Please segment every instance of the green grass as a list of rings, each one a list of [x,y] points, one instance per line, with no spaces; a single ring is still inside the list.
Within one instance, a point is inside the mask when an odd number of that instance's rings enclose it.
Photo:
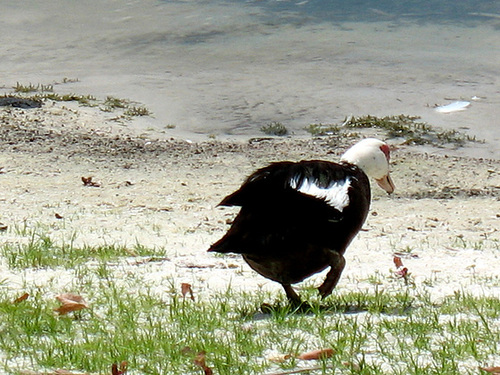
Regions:
[[[131,248],[129,247],[112,244],[106,244],[98,246],[86,246],[78,247],[73,244],[74,238],[69,239],[66,243],[57,243],[48,235],[43,230],[37,229],[28,229],[26,227],[15,230],[25,238],[22,241],[6,242],[0,245],[0,254],[4,259],[9,267],[13,269],[38,268],[55,268],[59,267],[67,269],[73,268],[90,260],[97,260],[102,262],[115,260],[121,257],[139,256],[160,257],[164,255],[164,249],[149,249],[137,244]]]
[[[266,314],[260,312],[260,303],[271,297],[266,293],[220,292],[194,301],[181,297],[173,282],[171,290],[158,295],[151,284],[135,284],[141,280],[118,281],[111,270],[97,277],[88,272],[84,278],[92,278],[92,284],[81,280],[79,293],[89,302],[90,308],[75,315],[57,317],[52,310],[57,304],[45,290],[34,290],[27,300],[16,304],[12,303],[13,297],[5,287],[0,289],[0,352],[4,353],[3,365],[6,371],[16,373],[17,360],[22,359],[35,370],[59,368],[105,374],[114,362],[128,361],[130,372],[145,374],[196,374],[202,371],[192,362],[197,352],[206,351],[207,365],[218,374],[255,374],[283,372],[301,366],[321,368],[313,373],[330,374],[335,367],[342,374],[477,374],[475,367],[498,355],[500,333],[499,329],[500,301],[496,298],[457,293],[438,305],[429,303],[428,296],[394,291],[358,292],[335,295],[321,305],[314,303],[309,313],[297,313],[284,306]],[[333,348],[336,354],[311,365],[295,358],[296,354],[319,348]],[[275,364],[268,358],[270,352],[290,354],[290,358]]]
[[[367,278],[375,280],[363,289],[339,290],[322,302],[313,287],[303,286],[300,294],[311,306],[297,310],[288,305],[283,295],[260,290],[238,291],[229,288],[224,291],[205,290],[194,284],[194,301],[181,295],[181,282],[171,277],[153,281],[142,267],[148,267],[148,262],[131,266],[131,259],[141,256],[166,261],[164,249],[151,249],[138,244],[131,248],[109,245],[76,247],[74,236],[62,243],[55,241],[41,225],[33,227],[26,223],[9,229],[1,248],[0,259],[19,279],[0,278],[0,373],[18,374],[22,371],[50,372],[60,368],[77,372],[110,373],[111,364],[127,361],[130,374],[201,374],[204,370],[193,361],[199,352],[206,352],[206,364],[217,374],[278,374],[312,368],[311,374],[478,374],[478,366],[496,365],[500,346],[500,300],[497,296],[473,294],[460,290],[437,301],[431,299],[423,282],[420,287],[377,274]],[[76,293],[84,298],[90,308],[60,316],[53,312],[59,305],[54,296],[67,292]],[[298,354],[321,348],[332,348],[335,353],[332,357],[310,362],[297,359]],[[28,281],[25,276],[42,270],[55,272],[48,283]],[[280,363],[271,360],[280,355],[288,355]],[[26,300],[15,302],[24,293],[30,294]]]
[[[22,293],[4,281],[0,287],[0,365],[9,373],[30,369],[37,371],[60,368],[96,373],[106,373],[114,362],[128,361],[130,372],[145,374],[177,374],[200,373],[201,369],[192,361],[198,352],[206,352],[207,365],[218,374],[250,374],[292,371],[300,366],[315,367],[317,373],[329,374],[334,367],[344,374],[475,374],[472,364],[483,365],[498,353],[500,342],[500,299],[489,296],[479,296],[458,292],[437,304],[432,303],[428,295],[396,283],[384,288],[376,284],[371,290],[338,292],[325,301],[319,301],[313,288],[305,288],[302,293],[312,306],[306,311],[295,311],[282,299],[262,291],[238,292],[231,290],[204,295],[195,291],[195,300],[181,297],[179,283],[172,279],[161,289],[132,271],[125,272],[114,264],[121,258],[134,256],[118,247],[79,248],[59,246],[48,236],[20,227],[16,232],[30,239],[21,245],[14,260],[9,259],[13,246],[4,245],[2,255],[12,270],[45,267],[74,269],[75,278],[66,289],[82,295],[91,308],[64,316],[57,316],[53,310],[57,305],[53,291],[46,287],[28,287],[29,299],[18,303],[12,302]],[[318,348],[333,348],[336,354],[311,365],[297,359],[295,355]],[[280,363],[271,362],[269,353],[288,354],[289,358]],[[155,255],[155,251],[138,246],[134,251]],[[270,301],[276,304],[262,312],[261,303]]]

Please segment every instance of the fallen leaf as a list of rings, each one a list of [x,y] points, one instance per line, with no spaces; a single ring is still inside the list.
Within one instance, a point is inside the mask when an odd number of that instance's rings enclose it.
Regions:
[[[126,361],[122,361],[119,367],[117,363],[113,363],[112,368],[112,375],[122,375],[126,373],[128,365],[128,362]]]
[[[58,308],[53,309],[60,315],[64,315],[70,312],[78,311],[88,307],[87,303],[84,301],[83,297],[75,294],[69,293],[65,293],[55,297],[62,305]]]
[[[500,374],[500,367],[496,366],[498,367],[479,367],[480,370],[490,373],[495,374]]]
[[[212,375],[213,373],[212,369],[207,366],[206,363],[206,353],[203,351],[197,354],[193,361],[194,363],[195,364],[203,369],[205,375]]]
[[[181,286],[181,292],[184,299],[188,293],[189,294],[192,301],[193,300],[194,302],[194,295],[192,289],[191,284],[187,283],[182,283]]]
[[[403,267],[403,263],[401,259],[402,258],[398,256],[394,256],[393,259],[394,263],[397,269],[398,268]]]
[[[24,294],[14,300],[13,303],[16,304],[26,300],[29,296],[29,294],[28,293],[24,293]]]
[[[92,181],[92,177],[83,177],[82,175],[81,179],[84,185],[84,186],[95,187],[100,187],[101,185],[99,183]]]
[[[397,276],[404,279],[406,283],[407,282],[408,282],[409,273],[407,267],[404,267],[401,257],[397,256],[394,256],[393,259],[394,263],[397,268],[398,269],[394,272],[396,276]]]
[[[322,349],[314,350],[309,352],[303,353],[297,357],[298,359],[305,360],[317,360],[332,357],[335,353],[334,349],[328,348],[326,349]]]
[[[408,268],[406,267],[404,267],[399,269],[394,273],[398,276],[406,279],[408,276]]]

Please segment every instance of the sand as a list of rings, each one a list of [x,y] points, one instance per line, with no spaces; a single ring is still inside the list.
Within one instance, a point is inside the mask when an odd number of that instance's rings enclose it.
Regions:
[[[141,137],[111,120],[112,116],[95,108],[73,107],[48,101],[42,108],[28,109],[0,107],[0,222],[8,228],[0,233],[0,244],[23,242],[15,228],[40,228],[58,243],[74,239],[74,246],[110,244],[164,248],[167,259],[140,264],[132,257],[123,261],[123,266],[158,284],[158,293],[169,289],[172,278],[176,283],[189,282],[197,292],[211,293],[231,287],[252,290],[263,288],[282,293],[280,286],[257,275],[237,255],[221,257],[206,253],[206,249],[225,232],[237,209],[216,207],[219,201],[237,188],[248,174],[272,161],[318,158],[335,161],[355,139],[317,138],[289,138],[257,139],[235,142],[215,140],[196,142],[175,138],[161,139]],[[392,174],[397,190],[390,197],[374,185],[371,212],[363,229],[347,251],[347,266],[338,286],[338,291],[374,287],[368,280],[376,274],[384,283],[393,283],[393,255],[399,252],[417,287],[425,288],[436,300],[461,289],[500,296],[500,160],[439,155],[447,149],[437,150],[440,154],[424,153],[389,139],[392,146]],[[0,273],[3,285],[15,294],[26,283],[59,290],[71,286],[71,270],[12,270],[0,259]],[[99,186],[84,186],[81,177],[91,177]],[[320,285],[321,274],[307,282]]]
[[[93,0],[69,3],[59,0],[50,0],[41,5],[35,1],[26,1],[21,9],[15,1],[4,1],[0,15],[0,34],[4,37],[0,46],[0,86],[7,91],[17,83],[50,84],[61,81],[64,77],[78,81],[56,86],[57,92],[91,94],[104,99],[107,95],[134,100],[147,106],[155,115],[133,125],[141,132],[153,130],[158,134],[201,141],[212,135],[231,141],[258,135],[260,127],[272,121],[282,122],[297,136],[307,136],[304,128],[312,123],[341,123],[346,116],[376,115],[381,116],[403,114],[422,117],[429,124],[447,129],[459,129],[485,141],[485,145],[457,150],[458,155],[500,159],[499,117],[500,112],[498,48],[500,37],[495,5],[482,2],[473,11],[492,13],[488,16],[463,15],[457,19],[437,2],[427,9],[415,6],[407,16],[395,9],[356,9],[359,21],[340,7],[333,19],[305,11],[293,2],[276,2],[276,6],[288,3],[294,12],[281,12],[267,8],[269,2],[131,1],[122,3]],[[473,103],[464,112],[439,115],[434,107],[465,99]]]

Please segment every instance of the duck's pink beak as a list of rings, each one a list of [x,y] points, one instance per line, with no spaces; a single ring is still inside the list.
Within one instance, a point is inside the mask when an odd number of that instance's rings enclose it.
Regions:
[[[393,182],[389,174],[387,174],[387,175],[379,179],[376,179],[377,184],[389,194],[391,194],[395,189],[394,183]]]

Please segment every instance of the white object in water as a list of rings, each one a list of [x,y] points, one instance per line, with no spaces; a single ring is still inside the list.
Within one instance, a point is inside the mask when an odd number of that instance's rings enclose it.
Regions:
[[[436,107],[436,111],[440,113],[448,113],[465,110],[470,104],[470,102],[466,101],[456,101],[447,105]]]

